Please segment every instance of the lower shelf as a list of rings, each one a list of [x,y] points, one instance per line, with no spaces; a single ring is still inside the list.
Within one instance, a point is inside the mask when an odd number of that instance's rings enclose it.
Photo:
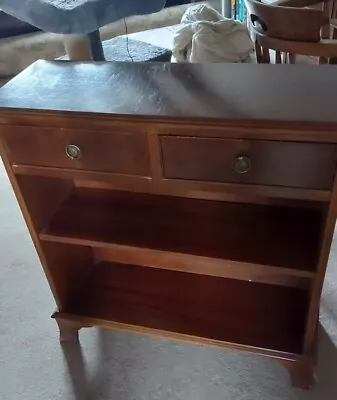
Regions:
[[[101,263],[94,266],[91,273],[78,293],[73,297],[64,313],[105,321],[112,321],[120,323],[220,341],[296,354],[301,354],[308,300],[308,291],[287,287],[275,286],[236,280],[177,272],[110,263]]]

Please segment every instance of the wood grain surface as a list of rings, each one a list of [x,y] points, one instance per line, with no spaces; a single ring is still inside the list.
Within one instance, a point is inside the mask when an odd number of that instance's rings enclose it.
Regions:
[[[75,315],[119,322],[158,329],[259,347],[275,349],[283,352],[301,353],[302,336],[305,329],[305,318],[307,303],[307,292],[296,289],[245,282],[148,268],[138,268],[137,266],[102,263],[95,266],[82,288],[69,304],[66,311]]]
[[[89,245],[93,242],[112,243],[130,246],[206,257],[309,271],[315,271],[318,258],[321,223],[321,211],[288,207],[279,207],[217,202],[122,192],[82,189],[66,200],[42,232],[45,239],[47,235],[61,238],[76,239],[78,243]]]
[[[248,64],[182,64],[158,63],[73,63],[58,61],[38,61],[0,90],[0,108],[11,108],[98,113],[106,113],[118,115],[129,115],[129,119],[138,116],[189,119],[194,118],[241,120],[291,121],[321,123],[337,123],[337,116],[335,106],[335,88],[337,84],[337,76],[334,66],[321,66],[319,70],[311,66],[271,66]]]
[[[97,326],[151,333],[249,351],[283,360],[290,371],[295,385],[306,387],[312,382],[316,348],[319,302],[336,219],[337,74],[334,67],[227,64],[83,63],[38,61],[0,90],[0,152],[41,261],[58,308],[56,315],[62,339],[75,340],[80,327]],[[80,148],[80,157],[70,160],[64,149],[71,144]],[[250,169],[238,170],[238,156],[249,158]]]

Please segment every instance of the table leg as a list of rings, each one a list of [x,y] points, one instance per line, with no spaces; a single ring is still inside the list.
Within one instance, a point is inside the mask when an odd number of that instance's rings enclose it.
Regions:
[[[92,59],[91,52],[90,41],[88,35],[64,35],[64,42],[65,48],[69,57],[69,60],[74,61],[88,61]]]
[[[87,61],[91,60],[96,61],[105,61],[104,53],[102,43],[100,37],[99,30],[93,32],[86,35],[64,35],[64,41],[65,47],[70,61]]]
[[[105,61],[104,53],[102,44],[100,36],[99,30],[97,30],[93,32],[88,34],[90,45],[91,50],[92,60],[97,61]]]

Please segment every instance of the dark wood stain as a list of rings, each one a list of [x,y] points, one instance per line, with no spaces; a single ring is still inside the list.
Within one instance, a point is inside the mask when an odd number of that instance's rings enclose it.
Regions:
[[[321,225],[320,210],[307,210],[299,208],[254,205],[189,199],[122,192],[96,191],[82,189],[67,199],[53,217],[42,234],[68,238],[76,238],[88,241],[118,244],[214,258],[310,271],[315,271],[318,258],[318,247]]]
[[[337,157],[337,148],[328,144],[296,143],[289,142],[232,140],[205,138],[167,137],[160,137],[163,161],[164,177],[174,179],[189,179],[193,180],[272,185],[318,189],[331,189],[335,172]],[[234,167],[236,158],[243,155],[251,160],[251,168],[247,173],[241,174],[236,172]]]
[[[4,130],[2,136],[13,163],[24,165],[75,169],[117,173],[133,175],[150,176],[150,169],[146,135],[113,129],[111,133],[95,131],[58,129],[41,129],[20,127],[14,136],[10,130]],[[70,159],[65,152],[68,145],[76,145],[83,154],[79,159]]]
[[[311,66],[301,66],[297,68],[290,66],[269,66],[249,64],[206,64],[134,63],[76,63],[48,61],[38,61],[0,90],[0,107],[81,112],[92,112],[134,116],[153,116],[189,118],[221,118],[241,120],[307,121],[337,123],[334,101],[337,76],[333,66],[322,66],[319,73]]]
[[[305,388],[313,383],[320,297],[336,219],[337,189],[336,160],[337,126],[337,75],[333,66],[279,66],[232,64],[188,64],[78,63],[38,61],[0,90],[0,152],[59,310],[54,314],[59,326],[61,340],[77,340],[79,328],[91,326],[123,329],[239,349],[278,359],[289,369],[294,384]],[[252,163],[244,175],[234,166],[240,156],[247,157]],[[71,144],[80,148],[81,158],[70,159],[64,150]]]
[[[300,352],[302,338],[304,333],[304,325],[307,303],[307,292],[283,287],[189,274],[118,264],[102,263],[95,266],[81,290],[70,302],[68,311],[76,315],[81,315],[148,327],[231,342],[236,342],[251,346],[268,348],[286,352]]]

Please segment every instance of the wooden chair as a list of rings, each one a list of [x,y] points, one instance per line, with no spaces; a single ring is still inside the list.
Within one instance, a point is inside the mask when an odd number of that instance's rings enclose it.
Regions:
[[[333,1],[333,2],[331,6],[331,35],[333,39],[337,39],[337,1]]]
[[[305,8],[317,4],[317,0],[280,0],[271,4],[265,4],[256,0],[244,0],[248,11],[248,21],[250,29],[255,45],[257,61],[260,63],[270,63],[270,49],[275,50],[275,63],[295,63],[296,55],[300,55],[317,57],[320,64],[332,62],[337,59],[337,40],[331,39],[333,29],[330,26],[332,13],[336,11],[336,2],[324,1],[321,9],[313,8]]]

